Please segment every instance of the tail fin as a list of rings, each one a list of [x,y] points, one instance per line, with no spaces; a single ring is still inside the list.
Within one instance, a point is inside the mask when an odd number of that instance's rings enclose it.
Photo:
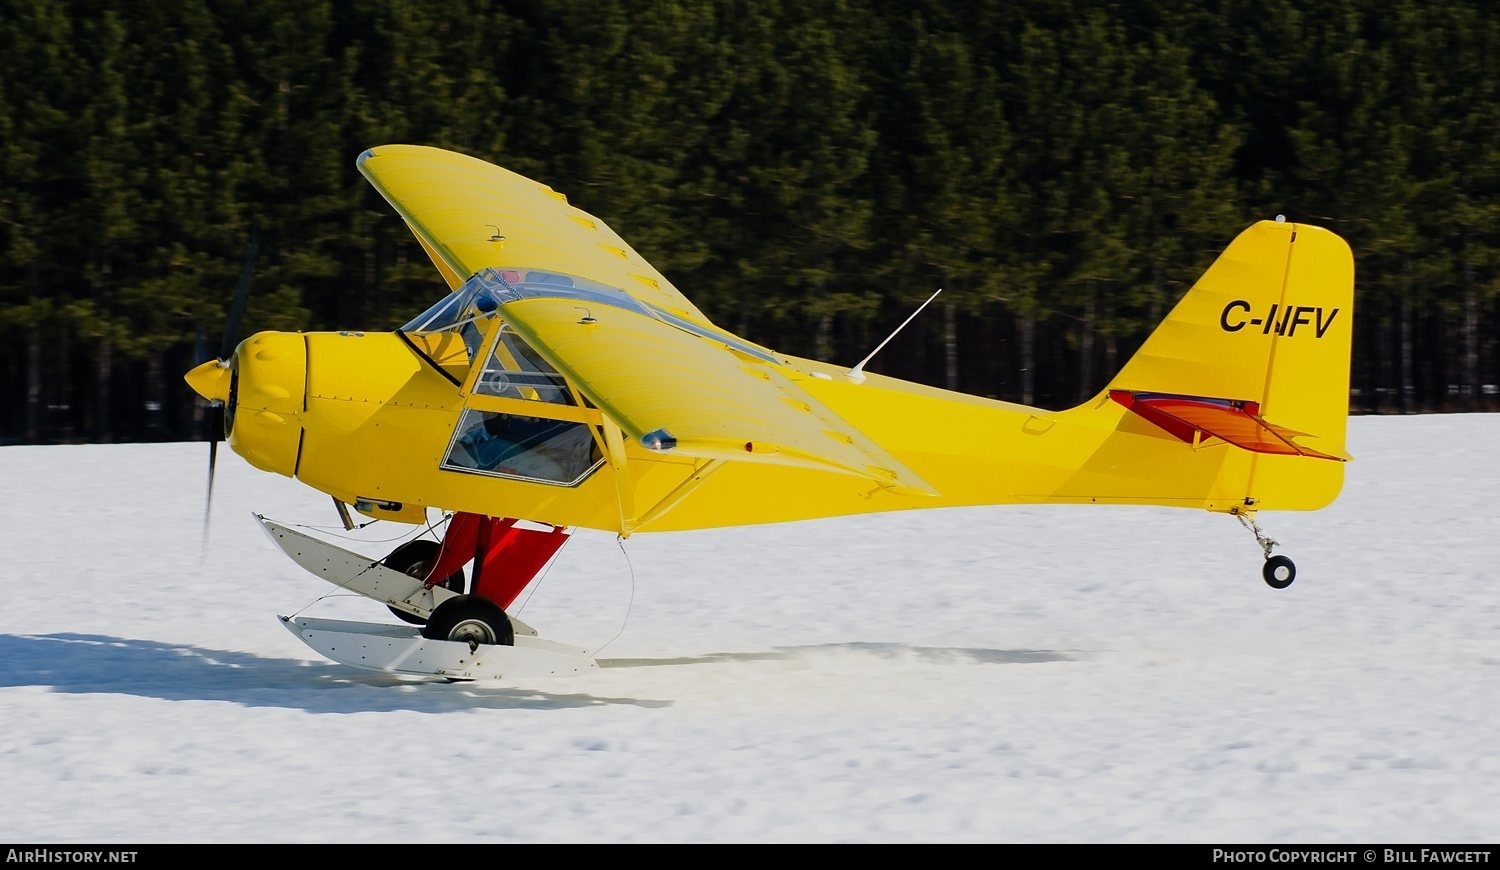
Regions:
[[[1261,221],[1240,234],[1163,321],[1108,386],[1109,396],[1171,435],[1195,444],[1217,437],[1252,453],[1245,503],[1249,508],[1315,509],[1331,502],[1342,486],[1348,407],[1353,311],[1353,259],[1346,241],[1328,230],[1303,224]]]

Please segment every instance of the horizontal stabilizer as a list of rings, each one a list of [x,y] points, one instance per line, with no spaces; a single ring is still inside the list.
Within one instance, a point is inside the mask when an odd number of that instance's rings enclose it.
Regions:
[[[1330,454],[1296,444],[1292,439],[1306,434],[1270,423],[1259,415],[1259,402],[1117,390],[1110,390],[1110,398],[1134,413],[1188,444],[1199,444],[1207,437],[1214,437],[1252,452],[1285,455],[1298,455],[1346,462],[1348,456]]]

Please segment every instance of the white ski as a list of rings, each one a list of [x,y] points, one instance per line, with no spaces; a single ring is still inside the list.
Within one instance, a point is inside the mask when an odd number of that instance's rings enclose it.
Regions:
[[[308,646],[333,661],[353,667],[400,674],[441,677],[451,680],[503,680],[577,676],[597,671],[598,663],[584,650],[518,633],[513,646],[476,644],[425,639],[416,627],[302,617],[282,617],[283,624]]]
[[[310,573],[342,589],[352,591],[423,619],[427,619],[436,606],[457,593],[440,586],[427,588],[420,580],[382,565],[379,560],[344,549],[254,513],[255,518],[272,541],[291,559]],[[537,636],[538,631],[508,613],[517,636]]]
[[[419,627],[305,617],[279,617],[285,626],[312,649],[335,662],[362,669],[456,680],[501,680],[577,676],[597,671],[598,665],[586,650],[540,638],[536,629],[507,613],[514,631],[513,645],[476,644],[423,638]],[[441,586],[428,588],[420,580],[385,566],[378,560],[348,550],[255,514],[256,519],[273,542],[299,566],[332,584],[426,620],[437,605],[457,594]]]

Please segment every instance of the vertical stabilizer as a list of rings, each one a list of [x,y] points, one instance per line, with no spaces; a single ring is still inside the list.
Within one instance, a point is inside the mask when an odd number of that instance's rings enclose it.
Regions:
[[[1162,427],[1164,435],[1198,443],[1216,436],[1252,453],[1245,491],[1250,505],[1284,509],[1315,509],[1333,500],[1342,485],[1347,423],[1353,312],[1353,260],[1349,247],[1338,235],[1316,226],[1263,220],[1242,232],[1190,290],[1108,386],[1111,397]],[[1152,419],[1172,407],[1187,408],[1187,421]]]

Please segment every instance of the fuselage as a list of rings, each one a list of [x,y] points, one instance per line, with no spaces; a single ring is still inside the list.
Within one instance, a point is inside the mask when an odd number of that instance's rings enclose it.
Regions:
[[[906,509],[1050,502],[1158,505],[1228,510],[1244,504],[1253,463],[1289,461],[1280,457],[1256,457],[1221,443],[1191,451],[1103,396],[1067,411],[1051,411],[951,392],[872,374],[850,379],[845,368],[788,357],[783,372],[854,428],[870,435],[930,484],[936,496],[894,491],[857,476],[816,468],[733,461],[712,464],[624,443],[623,462],[600,461],[572,485],[474,473],[451,466],[456,431],[469,399],[464,388],[466,357],[425,353],[406,336],[392,332],[261,333],[248,338],[236,349],[228,444],[256,468],[294,478],[372,516],[421,523],[428,509],[468,512],[623,533],[696,529]]]

